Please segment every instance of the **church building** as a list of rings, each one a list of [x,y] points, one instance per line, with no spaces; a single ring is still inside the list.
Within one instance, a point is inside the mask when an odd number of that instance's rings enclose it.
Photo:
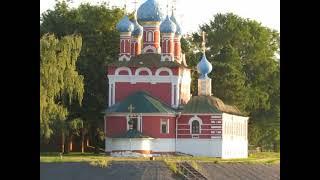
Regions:
[[[191,72],[192,68],[187,65],[187,61],[181,51],[181,29],[174,12],[163,17],[157,0],[148,0],[138,8],[133,20],[129,20],[128,16],[123,17],[116,27],[120,34],[120,49],[119,58],[107,66],[108,88],[108,105],[104,118],[106,140],[105,141],[105,149],[107,153],[130,151],[146,154],[181,153],[197,156],[202,156],[228,158],[246,158],[248,154],[248,142],[247,133],[248,119],[234,106],[224,104],[222,100],[212,95],[212,80],[207,76],[212,70],[212,65],[207,59],[205,53],[205,38],[203,38],[203,54],[196,68],[199,73],[198,86],[198,96],[192,96],[190,92],[191,86]]]

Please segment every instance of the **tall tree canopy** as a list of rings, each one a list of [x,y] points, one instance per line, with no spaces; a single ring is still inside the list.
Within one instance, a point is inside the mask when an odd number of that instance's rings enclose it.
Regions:
[[[205,31],[207,35],[207,40],[206,45],[208,49],[206,53],[208,59],[213,65],[213,72],[208,75],[212,78],[213,84],[213,94],[221,99],[226,103],[235,105],[245,113],[250,116],[250,128],[256,130],[249,131],[251,142],[256,145],[268,139],[269,144],[271,140],[279,142],[279,135],[280,109],[280,103],[279,99],[280,95],[280,73],[279,62],[276,57],[276,53],[280,52],[279,48],[280,40],[278,32],[270,29],[253,20],[245,19],[231,13],[226,14],[218,14],[214,16],[214,20],[200,27],[201,31]],[[201,35],[198,33],[193,33],[193,43],[199,45],[201,41]],[[188,60],[195,61],[188,56]],[[255,140],[253,137],[259,137]],[[253,134],[258,132],[259,135]]]
[[[80,74],[84,76],[84,95],[82,108],[76,105],[72,109],[72,113],[79,115],[89,127],[89,134],[92,140],[95,140],[95,137],[101,133],[96,131],[103,131],[103,115],[102,111],[107,107],[107,95],[108,83],[106,77],[106,64],[113,62],[117,59],[119,48],[119,34],[115,27],[124,14],[124,10],[119,8],[112,8],[105,4],[99,5],[82,4],[76,8],[70,8],[67,2],[62,1],[56,3],[54,10],[49,10],[42,14],[40,29],[41,35],[49,32],[55,34],[59,37],[70,34],[76,33],[81,34],[83,41],[82,51],[81,51],[77,65],[77,69]]]
[[[40,138],[49,139],[53,132],[53,126],[59,121],[64,121],[68,114],[68,107],[74,100],[80,104],[81,104],[83,97],[84,89],[83,78],[76,70],[76,63],[81,50],[82,42],[81,36],[75,35],[62,37],[59,41],[54,35],[44,34],[40,40]]]

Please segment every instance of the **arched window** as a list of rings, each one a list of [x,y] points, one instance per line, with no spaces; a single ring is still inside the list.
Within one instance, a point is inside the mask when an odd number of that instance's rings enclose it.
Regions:
[[[195,120],[193,121],[192,122],[192,134],[199,134],[200,132],[200,126],[199,121]]]
[[[149,31],[148,34],[148,42],[152,42],[153,40],[153,36],[151,35],[153,35],[152,31]]]

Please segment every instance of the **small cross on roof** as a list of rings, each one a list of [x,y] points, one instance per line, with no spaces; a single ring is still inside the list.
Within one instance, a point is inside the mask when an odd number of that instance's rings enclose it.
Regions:
[[[206,48],[205,45],[205,36],[206,34],[203,30],[202,35],[202,49],[204,53]]]
[[[129,107],[128,108],[128,109],[130,112],[131,114],[134,109],[135,109],[132,105],[131,103]]]
[[[134,4],[135,12],[137,10],[137,6],[138,2],[139,1],[135,0],[132,2]]]

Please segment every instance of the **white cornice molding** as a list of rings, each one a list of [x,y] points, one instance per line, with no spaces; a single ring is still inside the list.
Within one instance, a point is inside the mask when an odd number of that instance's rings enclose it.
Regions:
[[[179,76],[163,76],[157,75],[159,76],[153,75],[150,76],[146,75],[108,75],[109,82],[128,82],[132,84],[139,83],[139,82],[150,83],[156,84],[157,83],[176,83],[180,82],[181,77]]]

